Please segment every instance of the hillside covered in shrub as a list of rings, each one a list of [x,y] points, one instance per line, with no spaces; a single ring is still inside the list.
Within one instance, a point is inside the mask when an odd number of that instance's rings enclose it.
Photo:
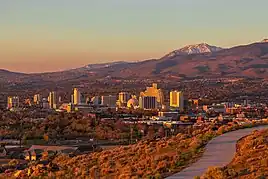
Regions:
[[[112,149],[71,157],[64,155],[59,155],[54,158],[47,164],[33,163],[29,163],[27,168],[20,170],[19,177],[34,178],[38,177],[45,178],[94,178],[113,179],[118,178],[122,179],[149,178],[164,178],[180,171],[194,162],[202,155],[205,145],[213,138],[224,133],[242,128],[251,127],[258,125],[262,125],[264,123],[249,124],[241,126],[234,123],[230,123],[227,125],[218,126],[217,124],[211,124],[205,125],[201,128],[188,130],[188,133],[180,133],[175,136],[172,136],[168,138],[150,139],[142,140],[135,144],[117,147]],[[8,174],[4,174],[1,176],[12,178],[15,173],[10,173]]]
[[[235,178],[246,179],[264,179],[268,178],[268,130],[263,130],[261,131],[255,131],[250,135],[243,138],[238,141],[237,146],[237,150],[236,154],[234,158],[230,164],[222,168],[211,167],[207,171],[200,179],[231,179]]]

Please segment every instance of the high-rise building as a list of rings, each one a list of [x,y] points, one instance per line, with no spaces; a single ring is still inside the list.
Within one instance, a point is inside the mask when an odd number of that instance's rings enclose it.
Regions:
[[[101,105],[104,105],[110,107],[115,107],[117,99],[117,97],[115,96],[110,95],[108,96],[102,96],[101,99]]]
[[[86,104],[90,104],[91,103],[91,99],[88,95],[88,97],[86,97]]]
[[[164,97],[163,93],[161,89],[158,89],[157,84],[155,83],[153,83],[152,87],[148,87],[147,86],[146,91],[140,93],[140,95],[141,97],[146,96],[152,96],[156,97],[157,103],[162,106],[164,103]]]
[[[154,96],[141,96],[139,99],[139,106],[141,109],[150,110],[157,109],[158,105],[157,107],[157,98]]]
[[[119,102],[123,103],[127,103],[127,102],[130,98],[131,97],[129,93],[125,92],[120,92],[119,95]]]
[[[94,105],[100,105],[101,104],[101,100],[99,96],[95,96],[91,98],[91,103]]]
[[[47,109],[51,108],[50,107],[48,100],[48,98],[43,98],[42,101],[42,108]]]
[[[128,100],[131,98],[130,94],[126,92],[120,92],[118,97],[118,101],[119,107],[126,107],[127,105]]]
[[[18,108],[19,106],[19,97],[17,96],[9,96],[7,100],[7,108],[9,109],[14,108]]]
[[[34,103],[35,105],[39,105],[40,104],[42,100],[42,96],[39,94],[35,94],[34,97]]]
[[[60,95],[58,98],[58,102],[61,103],[62,103],[62,97]]]
[[[170,106],[175,108],[179,108],[182,111],[184,108],[184,99],[183,92],[179,91],[171,91],[170,94]]]
[[[73,103],[74,105],[78,105],[81,104],[81,94],[78,88],[74,88],[73,93]]]
[[[48,97],[49,105],[50,109],[56,109],[57,107],[57,95],[55,91],[53,91],[49,93],[49,99]]]
[[[71,103],[74,104],[74,95],[72,93],[71,98]]]

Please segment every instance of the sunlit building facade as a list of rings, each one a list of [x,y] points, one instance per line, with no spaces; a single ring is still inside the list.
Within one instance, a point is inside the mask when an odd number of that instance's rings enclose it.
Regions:
[[[19,106],[19,97],[17,96],[9,96],[7,100],[7,108],[9,109],[14,108],[18,108]]]
[[[130,94],[126,92],[120,92],[118,98],[118,106],[121,107],[126,107],[127,105],[128,100],[131,98]]]
[[[116,105],[117,97],[115,96],[110,95],[108,96],[101,96],[101,105],[103,105],[109,107],[115,107]]]
[[[74,88],[73,93],[73,103],[74,105],[78,105],[81,104],[81,94],[78,88]]]
[[[35,105],[39,105],[40,104],[42,100],[42,96],[39,94],[35,94],[34,97],[34,103]]]
[[[154,96],[141,96],[139,99],[139,107],[142,109],[149,110],[153,110],[158,108],[157,102],[157,98]]]
[[[100,105],[101,103],[101,98],[99,96],[95,96],[91,98],[91,103],[94,105]]]
[[[73,106],[70,102],[67,106],[66,112],[67,111],[69,113],[73,111]]]
[[[43,98],[42,101],[42,108],[47,109],[51,108],[50,107],[49,102],[47,98]]]
[[[182,111],[184,108],[184,97],[183,92],[179,91],[171,91],[170,94],[170,107],[172,107],[180,109]]]
[[[49,104],[49,108],[52,109],[56,109],[57,107],[57,95],[55,91],[53,91],[49,93],[49,99],[48,97]]]
[[[130,98],[130,94],[126,92],[120,92],[119,95],[119,101],[122,103],[127,103],[127,102]]]
[[[132,109],[130,108],[135,109],[139,108],[139,102],[136,96],[134,95],[132,95],[131,99],[128,100],[127,104],[127,108],[128,108]]]
[[[141,97],[150,96],[156,97],[157,103],[162,106],[164,103],[164,95],[161,89],[158,89],[157,84],[155,83],[153,83],[152,87],[147,87],[145,91],[140,93],[140,95]]]

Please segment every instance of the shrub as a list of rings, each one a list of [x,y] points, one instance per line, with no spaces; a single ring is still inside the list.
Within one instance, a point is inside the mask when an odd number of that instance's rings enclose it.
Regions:
[[[9,161],[8,165],[11,166],[15,166],[19,164],[19,161],[15,159],[13,159]]]
[[[240,169],[239,176],[241,176],[246,175],[250,173],[248,169],[242,169],[241,171]]]
[[[209,179],[223,179],[227,178],[224,174],[224,173],[221,168],[215,167],[209,167],[207,171],[202,177],[202,178]]]

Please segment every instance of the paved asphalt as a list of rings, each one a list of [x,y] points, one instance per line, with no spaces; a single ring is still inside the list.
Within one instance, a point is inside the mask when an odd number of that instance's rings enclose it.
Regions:
[[[260,126],[258,127],[242,129],[224,134],[213,139],[207,144],[206,149],[202,157],[195,163],[190,166],[191,167],[186,168],[180,172],[169,177],[166,178],[169,179],[192,179],[196,176],[200,176],[206,171],[208,167],[213,166],[222,167],[227,165],[231,162],[235,155],[236,151],[236,144],[239,139],[245,136],[250,134],[251,132],[255,130],[259,130],[268,128],[268,126]]]

